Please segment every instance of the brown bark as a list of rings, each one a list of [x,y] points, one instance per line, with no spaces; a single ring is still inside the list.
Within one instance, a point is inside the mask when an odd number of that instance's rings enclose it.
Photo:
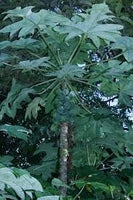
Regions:
[[[73,125],[69,124],[69,128],[68,135],[69,133],[68,138],[68,148],[69,152],[68,161],[68,171],[72,169],[72,150],[74,146],[74,129]]]
[[[68,160],[68,123],[62,123],[61,125],[60,140],[60,179],[63,183],[67,184],[67,176],[68,170],[67,171]],[[60,187],[60,192],[63,197],[65,197],[67,192],[67,188],[65,187]]]

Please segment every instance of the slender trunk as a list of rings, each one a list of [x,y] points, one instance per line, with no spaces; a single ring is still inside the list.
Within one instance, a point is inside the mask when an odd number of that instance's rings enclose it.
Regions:
[[[69,124],[69,128],[68,143],[68,148],[69,152],[68,161],[68,171],[72,169],[72,152],[74,145],[74,128],[72,124]],[[71,176],[69,181],[68,179],[68,182],[72,181],[71,180]]]
[[[67,184],[67,173],[68,157],[68,123],[62,123],[61,125],[60,140],[60,179],[63,183]],[[61,195],[64,197],[65,197],[67,192],[67,188],[65,187],[61,187],[60,190]]]

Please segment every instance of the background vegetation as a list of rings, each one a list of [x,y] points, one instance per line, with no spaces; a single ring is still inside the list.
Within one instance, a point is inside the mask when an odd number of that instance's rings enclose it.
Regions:
[[[109,12],[108,7],[103,4],[96,6],[94,4],[104,2],[99,0],[59,1],[55,0],[47,1],[19,1],[13,0],[4,1],[0,0],[0,13],[7,12],[6,14],[1,14],[0,47],[0,68],[1,72],[0,77],[0,132],[1,136],[0,143],[0,199],[19,199],[58,200],[62,193],[63,199],[72,200],[78,199],[103,200],[113,200],[111,199],[130,200],[133,198],[133,176],[132,172],[133,162],[132,158],[133,150],[132,108],[133,94],[133,50],[132,27],[133,23],[132,18],[133,1],[115,0],[110,0],[106,1],[115,18]],[[27,10],[14,10],[12,13],[7,11],[13,9],[19,6],[23,7],[30,6],[35,6],[32,15],[29,7]],[[86,24],[91,25],[92,21],[86,17],[90,14],[93,20],[93,24],[96,28],[90,26],[89,30],[85,30]],[[50,11],[42,13],[40,16],[34,13],[41,9],[46,9]],[[28,10],[34,23],[27,22]],[[3,17],[8,13],[8,19],[3,21]],[[67,138],[64,138],[64,128],[66,128]],[[63,159],[67,159],[67,163],[62,163]],[[21,24],[22,16],[25,21]],[[70,23],[69,19],[71,19],[71,28],[69,27]],[[67,143],[62,143],[66,139]],[[115,37],[120,37],[116,40],[115,41]],[[53,10],[56,14],[52,13]]]

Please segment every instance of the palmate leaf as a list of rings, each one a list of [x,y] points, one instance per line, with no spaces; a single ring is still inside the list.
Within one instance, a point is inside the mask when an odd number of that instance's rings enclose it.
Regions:
[[[126,36],[124,37],[119,37],[117,40],[112,46],[113,49],[121,49],[123,52],[123,54],[125,58],[128,62],[132,62],[133,60],[133,39],[132,37],[128,37]]]
[[[107,71],[106,75],[109,75],[113,77],[121,77],[124,73],[129,71],[133,69],[133,64],[126,62],[121,63],[120,61],[116,60],[112,60],[108,62],[108,67],[111,68]]]
[[[128,156],[120,157],[120,156],[117,158],[115,158],[111,160],[113,163],[113,165],[112,166],[118,169],[123,169],[130,168],[131,167],[133,163],[133,159],[132,156]]]
[[[55,76],[60,79],[66,78],[71,79],[73,79],[75,77],[82,77],[85,72],[85,70],[77,65],[70,65],[69,64],[61,66],[61,69],[56,72],[52,73],[48,73],[48,76]]]
[[[13,118],[16,116],[17,109],[21,109],[22,108],[21,105],[22,102],[29,102],[30,100],[30,96],[28,95],[35,92],[34,89],[30,88],[24,88],[24,84],[23,86],[20,84],[16,83],[16,81],[17,80],[13,79],[11,89],[7,96],[7,98],[1,103],[0,108],[0,118],[1,120],[4,116],[4,114],[5,114],[10,117]]]
[[[32,94],[36,93],[35,92],[34,89],[30,88],[25,88],[20,91],[22,92],[20,92],[15,100],[11,105],[12,109],[17,109],[15,110],[20,109],[22,108],[21,105],[22,102],[29,102],[31,99],[29,95]]]
[[[129,98],[133,96],[133,82],[132,80],[124,79],[120,81],[119,84],[119,100],[120,104],[129,106],[130,108],[132,105],[131,98]]]
[[[80,117],[76,119],[75,124],[75,142],[76,144],[74,148],[73,157],[73,162],[74,166],[81,166],[87,164],[92,165],[96,165],[100,160],[104,153],[105,153],[105,157],[108,157],[108,148],[118,158],[120,154],[124,154],[125,138],[123,137],[124,133],[123,128],[120,124],[118,120],[115,118],[111,118],[109,113],[108,112],[108,116],[104,115],[99,116],[99,112],[96,108],[97,112],[96,114],[95,112],[95,118],[89,117],[83,117],[82,115],[82,120]],[[87,148],[88,145],[88,150]],[[88,155],[88,160],[87,158]]]
[[[117,95],[119,91],[119,88],[117,83],[115,82],[110,81],[110,80],[107,79],[103,81],[100,87],[101,91],[105,93],[103,94],[108,97],[110,96],[110,97],[114,95]]]
[[[25,118],[25,119],[29,118],[30,120],[32,116],[35,120],[37,118],[39,110],[40,110],[42,109],[40,108],[45,106],[45,103],[43,99],[39,97],[35,97],[37,98],[34,98],[30,104],[29,103],[26,109]]]
[[[116,41],[116,39],[120,34],[119,29],[120,31],[123,27],[121,25],[113,24],[105,24],[105,22],[109,21],[107,20],[112,20],[113,16],[107,14],[109,13],[110,14],[109,7],[105,4],[97,4],[92,7],[90,14],[86,13],[87,14],[75,14],[80,17],[78,22],[74,20],[76,18],[73,18],[70,20],[56,13],[45,10],[41,10],[38,12],[32,12],[32,7],[27,7],[22,9],[19,7],[13,10],[6,12],[7,16],[6,15],[5,19],[13,17],[22,18],[22,20],[20,20],[12,24],[7,26],[0,30],[1,33],[5,33],[9,32],[11,37],[12,36],[19,31],[18,37],[23,37],[29,34],[34,34],[35,29],[39,29],[43,31],[47,33],[48,35],[47,28],[47,27],[51,28],[56,27],[53,29],[60,33],[67,34],[66,40],[85,34],[85,36],[91,39],[98,48],[100,45],[100,38],[104,40],[107,44],[111,41]]]
[[[21,9],[21,7],[17,7],[16,9],[8,11],[5,13],[3,14],[7,14],[5,18],[5,19],[15,17],[20,19],[20,16],[22,19],[12,24],[7,26],[0,31],[2,33],[7,33],[9,32],[11,37],[17,32],[19,31],[18,37],[23,37],[29,34],[34,34],[35,29],[37,28],[45,30],[46,26],[50,26],[52,27],[56,26],[57,23],[68,23],[69,21],[70,20],[66,18],[61,15],[55,13],[50,11],[45,10],[41,10],[38,12],[32,12],[32,6],[31,6]]]
[[[6,17],[4,18],[6,19],[12,17],[22,17],[23,19],[19,21],[7,26],[0,31],[0,32],[5,33],[11,32],[10,33],[11,38],[16,32],[20,31],[19,33],[19,37],[26,36],[24,35],[30,34],[34,34],[34,29],[36,28],[34,24],[31,21],[27,20],[24,18],[23,17],[27,15],[28,17],[28,12],[30,15],[31,9],[34,7],[29,7],[22,9],[19,7],[15,9],[7,12],[8,13]],[[39,24],[38,23],[38,20],[40,20],[36,17],[35,23]],[[24,24],[24,28],[23,26]]]
[[[4,41],[0,42],[0,48],[1,50],[7,48],[7,47],[19,49],[31,49],[33,45],[38,45],[36,44],[40,42],[39,41],[34,39],[28,38],[20,38],[19,40],[9,41]]]
[[[100,137],[100,128],[101,124],[99,120],[95,120],[94,118],[90,117],[82,117],[82,121],[80,118],[77,118],[76,122],[75,120],[76,127],[75,131],[76,131],[75,135],[75,139],[78,141],[87,140],[89,141],[94,139],[95,138]]]
[[[12,110],[14,109],[11,109],[10,105],[13,104],[13,103],[16,98],[18,94],[21,90],[23,87],[21,84],[17,84],[15,79],[13,79],[11,88],[9,93],[8,94],[6,99],[1,103],[0,108],[0,119],[2,119],[4,115],[5,114],[9,116],[10,117],[14,118],[16,114],[16,109]]]
[[[64,34],[66,33],[68,34],[66,38],[66,40],[68,40],[73,38],[84,34],[86,37],[91,39],[98,48],[100,45],[100,39],[104,40],[107,44],[111,41],[116,41],[116,39],[120,34],[119,29],[120,31],[123,27],[123,26],[115,24],[106,24],[107,21],[112,20],[113,16],[112,15],[108,15],[108,13],[110,13],[108,6],[105,4],[97,4],[92,7],[90,14],[76,14],[81,17],[81,21],[75,22],[74,20],[70,23],[63,26],[58,26],[54,28],[57,31]],[[103,23],[105,24],[100,24]]]
[[[52,173],[55,172],[56,167],[57,159],[58,148],[53,146],[53,143],[47,143],[43,142],[45,143],[40,144],[38,148],[34,153],[34,155],[36,155],[40,153],[44,153],[46,154],[42,160],[41,161],[39,165],[35,165],[30,167],[29,170],[33,175],[42,175],[43,179],[47,180],[47,179],[51,177]]]
[[[131,106],[131,98],[133,95],[133,89],[132,79],[132,75],[130,75],[130,78],[122,78],[126,75],[132,73],[133,68],[133,64],[131,63],[125,62],[121,63],[120,61],[116,60],[112,60],[103,66],[108,69],[106,71],[104,74],[104,77],[100,86],[100,91],[101,89],[102,93],[103,91],[105,96],[109,96],[118,95],[119,97],[119,102],[120,104],[124,104],[128,106]],[[112,78],[114,78],[118,80],[119,81],[112,81]]]
[[[35,60],[29,61],[31,60],[21,61],[18,65],[18,69],[23,69],[24,71],[35,70],[39,70],[40,67],[47,67],[50,65],[46,62],[49,60],[49,57],[43,57]]]
[[[32,174],[36,176],[42,176],[43,181],[44,180],[48,180],[47,179],[52,177],[52,173],[55,173],[56,169],[56,162],[58,161],[54,160],[50,160],[52,161],[42,162],[37,165],[32,165],[32,166],[28,168],[28,171]]]
[[[18,126],[14,125],[4,124],[5,125],[1,125],[0,128],[0,132],[4,132],[8,134],[8,135],[13,137],[22,139],[23,140],[27,141],[28,137],[28,133],[29,133],[32,131],[25,128],[22,126]]]
[[[57,158],[57,147],[55,147],[54,148],[53,143],[47,143],[43,142],[45,143],[40,144],[38,148],[34,153],[34,155],[36,155],[43,152],[44,153],[45,151],[46,154],[44,158],[43,157],[43,161],[48,161],[53,160]]]

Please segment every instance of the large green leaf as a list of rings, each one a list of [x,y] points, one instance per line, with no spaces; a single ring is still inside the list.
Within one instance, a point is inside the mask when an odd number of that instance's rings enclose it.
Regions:
[[[27,186],[28,186],[28,190],[35,191],[43,191],[42,188],[41,184],[33,177],[32,178],[29,174],[25,174],[21,176],[17,179],[17,184],[20,185],[21,185],[22,189],[26,191],[27,190]]]
[[[75,77],[82,77],[85,72],[83,68],[78,66],[79,65],[70,65],[69,64],[61,66],[61,69],[56,72],[49,73],[48,75],[51,76],[57,76],[57,78],[61,79],[65,78],[72,79]]]
[[[34,176],[34,174],[37,175],[42,175],[43,179],[47,180],[47,179],[52,176],[50,175],[54,172],[55,172],[57,160],[57,153],[58,148],[53,146],[53,143],[47,143],[43,142],[43,143],[39,145],[38,149],[34,152],[34,155],[36,155],[40,153],[46,154],[45,155],[41,161],[38,165],[34,165],[29,168],[29,170]]]
[[[80,140],[78,141],[86,140],[90,141],[90,140],[95,138],[100,137],[100,121],[90,117],[82,117],[82,120],[79,118],[78,117],[76,123],[75,121],[76,125],[76,130],[75,137],[77,141]]]
[[[6,186],[8,186],[8,188],[13,189],[17,195],[20,199],[25,200],[26,198],[25,194],[26,194],[32,198],[32,192],[39,191],[43,191],[41,184],[34,178],[30,176],[31,175],[27,172],[23,171],[23,175],[15,176],[14,173],[14,169],[6,168],[7,167],[3,167],[1,168],[0,169],[0,185],[3,184],[4,184],[3,191],[6,191]],[[16,199],[15,196],[14,199]]]
[[[13,189],[19,197],[23,200],[25,199],[25,195],[21,187],[17,185],[16,180],[16,178],[14,174],[13,174],[11,169],[5,168],[0,168],[0,182],[1,182],[7,185],[11,188],[13,188]]]
[[[104,91],[104,95],[107,96],[112,96],[117,94],[118,92],[118,84],[115,82],[110,81],[109,79],[106,79],[101,83],[100,88],[103,93]]]
[[[73,20],[64,26],[58,26],[54,29],[57,31],[64,34],[66,33],[68,34],[66,38],[66,40],[68,40],[74,38],[74,37],[84,35],[92,40],[97,47],[101,46],[100,45],[100,39],[102,39],[107,43],[109,43],[111,41],[116,41],[116,39],[120,34],[119,29],[120,31],[123,27],[121,25],[113,24],[105,24],[106,21],[112,20],[113,16],[112,15],[108,15],[108,13],[110,13],[108,6],[105,4],[96,4],[92,6],[92,8],[89,14],[78,14],[81,18],[78,22]],[[104,22],[104,24],[100,24],[103,22]]]
[[[77,14],[79,15],[81,19],[77,22],[72,19],[73,20],[70,20],[56,13],[44,10],[40,10],[40,11],[36,13],[32,12],[32,7],[27,7],[22,9],[19,7],[13,10],[6,12],[7,16],[6,15],[5,19],[13,17],[22,18],[22,20],[20,20],[14,23],[3,28],[0,32],[3,33],[10,32],[10,36],[14,35],[17,32],[19,32],[19,37],[21,37],[25,36],[29,34],[34,34],[34,32],[36,28],[44,31],[45,33],[46,26],[53,27],[57,27],[54,29],[60,33],[67,33],[68,35],[66,39],[70,39],[77,36],[84,34],[93,41],[96,46],[99,47],[100,45],[100,38],[104,40],[104,41],[108,43],[111,41],[116,41],[116,39],[119,35],[120,34],[119,29],[120,31],[123,27],[121,25],[113,24],[101,24],[101,22],[107,22],[108,20],[112,20],[113,16],[112,15],[108,15],[108,13],[110,13],[108,6],[105,4],[97,4],[92,7],[90,14]]]
[[[30,100],[30,96],[28,95],[35,92],[34,89],[30,88],[24,88],[24,85],[22,85],[15,82],[17,81],[13,79],[11,88],[9,93],[8,94],[6,99],[1,103],[0,108],[1,109],[0,112],[0,119],[2,119],[4,115],[5,114],[12,118],[14,118],[16,114],[17,110],[17,109],[21,109],[22,108],[21,105],[22,102],[29,102]]]
[[[122,104],[129,106],[129,107],[132,106],[131,99],[131,98],[133,95],[133,84],[132,80],[125,79],[124,81],[124,79],[120,81],[119,84],[119,91],[120,89],[119,96],[119,102]]]
[[[40,177],[44,180],[47,180],[52,177],[52,174],[56,172],[56,168],[57,160],[45,161],[45,159],[43,163],[43,161],[41,162],[37,165],[33,165],[30,167],[28,169],[31,174],[35,176],[42,176]]]
[[[10,117],[14,118],[16,114],[16,109],[14,110],[10,108],[10,106],[14,101],[16,98],[18,94],[21,90],[23,87],[22,85],[18,84],[16,84],[16,80],[13,79],[12,84],[12,86],[10,92],[8,92],[7,98],[1,103],[0,108],[1,108],[0,113],[0,119],[2,119],[4,115],[5,114],[9,116]]]
[[[119,37],[116,42],[112,45],[112,48],[117,49],[121,49],[123,52],[123,54],[125,58],[128,62],[132,62],[133,60],[133,38],[131,37],[123,36],[125,37]]]
[[[1,33],[5,33],[9,32],[10,34],[10,36],[12,36],[17,32],[19,31],[19,37],[21,37],[25,36],[29,34],[34,34],[35,29],[37,29],[37,28],[45,30],[45,29],[47,25],[52,27],[56,26],[57,23],[64,23],[69,22],[69,19],[66,18],[61,15],[55,13],[50,11],[45,10],[41,10],[38,12],[32,12],[32,6],[31,6],[21,9],[21,7],[17,7],[16,9],[12,10],[6,12],[7,15],[6,15],[5,19],[14,17],[19,18],[21,17],[22,19],[12,24],[7,26],[0,31]]]
[[[28,49],[33,47],[30,47],[34,44],[35,46],[35,43],[39,43],[40,42],[34,39],[28,38],[20,38],[19,40],[9,41],[4,41],[0,42],[0,49],[4,49],[8,47],[19,49],[25,49],[23,48]]]
[[[32,132],[30,131],[32,130],[29,130],[23,127],[24,126],[19,126],[6,124],[5,125],[1,125],[0,128],[0,132],[4,132],[8,134],[10,136],[22,139],[26,141],[27,141],[28,137],[28,133]]]
[[[27,118],[31,119],[32,116],[36,119],[38,115],[39,110],[40,110],[42,109],[40,108],[45,106],[45,102],[42,98],[38,97],[34,98],[30,104],[29,103],[26,109],[25,117],[27,120]]]
[[[126,156],[122,157],[120,156],[111,160],[113,163],[113,167],[117,168],[118,169],[123,169],[130,168],[133,164],[133,158],[130,156]]]
[[[109,75],[111,75],[113,77],[120,77],[126,73],[127,72],[133,69],[133,64],[131,63],[125,62],[121,63],[120,61],[116,60],[112,60],[108,62],[108,65],[110,69],[108,70],[106,74]]]
[[[46,62],[50,59],[47,57],[43,57],[35,60],[29,61],[31,60],[22,61],[18,64],[18,66],[19,64],[18,69],[23,69],[25,71],[35,70],[39,70],[40,67],[47,67],[50,65]]]

